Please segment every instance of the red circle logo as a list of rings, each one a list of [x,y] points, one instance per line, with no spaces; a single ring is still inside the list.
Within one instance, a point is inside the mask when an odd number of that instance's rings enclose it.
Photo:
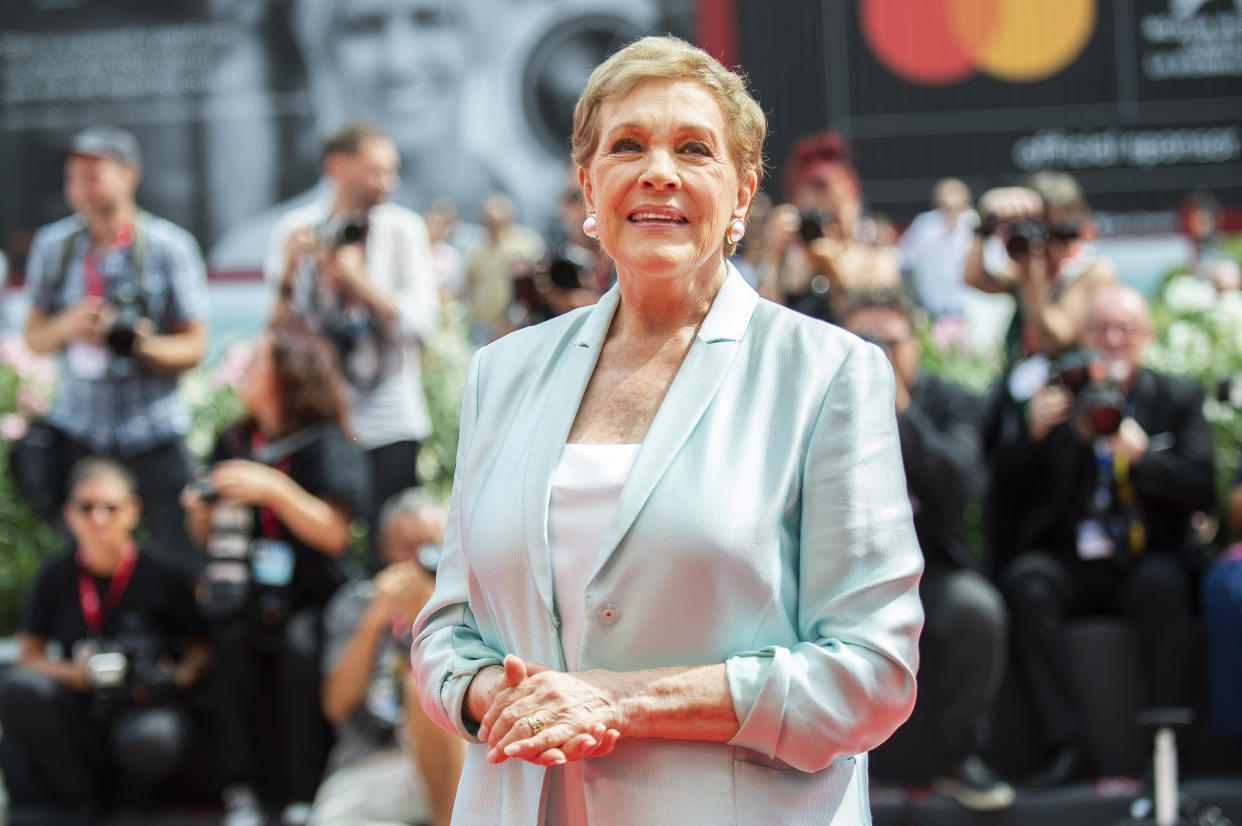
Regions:
[[[861,19],[864,38],[873,53],[885,67],[904,80],[921,85],[937,86],[961,82],[979,71],[998,80],[1019,83],[1036,82],[1061,72],[1080,55],[1095,30],[1096,0],[861,0]]]

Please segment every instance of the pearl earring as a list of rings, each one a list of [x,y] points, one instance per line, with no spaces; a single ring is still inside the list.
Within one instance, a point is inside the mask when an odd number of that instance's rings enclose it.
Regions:
[[[590,238],[594,239],[598,237],[596,214],[592,213],[587,215],[583,222],[582,228],[585,235]]]
[[[726,237],[729,242],[736,245],[744,236],[746,231],[746,226],[742,219],[735,217],[732,221]]]

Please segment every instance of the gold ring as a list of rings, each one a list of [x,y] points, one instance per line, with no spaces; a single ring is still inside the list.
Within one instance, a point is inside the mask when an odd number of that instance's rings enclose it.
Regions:
[[[531,728],[533,734],[537,734],[545,728],[545,723],[537,713],[527,716],[525,719],[528,724]]]

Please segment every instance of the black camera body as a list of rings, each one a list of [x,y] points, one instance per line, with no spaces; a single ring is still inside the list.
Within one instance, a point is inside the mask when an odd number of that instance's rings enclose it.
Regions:
[[[86,669],[91,712],[97,719],[107,720],[122,708],[132,704],[155,705],[170,702],[176,698],[178,689],[172,676],[159,662],[166,650],[162,637],[139,629],[132,629],[114,638],[101,642],[97,651],[87,658]]]
[[[803,242],[809,243],[824,236],[824,226],[836,223],[836,216],[830,212],[819,208],[812,208],[801,211],[798,233]]]
[[[317,236],[320,243],[330,247],[339,247],[365,240],[367,228],[365,224],[348,218],[337,218],[326,221],[317,228]]]
[[[985,224],[984,231],[988,234],[997,233],[1004,238],[1006,250],[1012,259],[1030,254],[1033,243],[1043,244],[1051,240],[1067,241],[1079,238],[1082,230],[1080,221],[1076,219],[1067,219],[1050,225],[1041,218],[1032,217],[1009,221],[1001,221],[991,217]]]
[[[133,357],[136,338],[135,327],[145,314],[142,297],[136,284],[127,281],[119,284],[112,290],[107,300],[114,313],[112,322],[104,336],[104,341],[113,353],[122,357]]]
[[[1074,403],[1072,417],[1074,421],[1084,424],[1087,430],[1099,436],[1108,436],[1117,433],[1123,420],[1126,394],[1121,385],[1110,376],[1108,363],[1094,353],[1075,351],[1063,355],[1050,365],[1049,384],[1064,387],[1074,395]]]

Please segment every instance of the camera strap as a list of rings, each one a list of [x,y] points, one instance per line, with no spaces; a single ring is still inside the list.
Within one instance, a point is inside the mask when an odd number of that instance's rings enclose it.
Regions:
[[[319,423],[302,429],[282,438],[269,442],[261,432],[256,429],[251,439],[251,456],[254,461],[273,467],[286,475],[290,473],[292,455],[322,438],[332,426],[326,423]],[[280,536],[280,524],[271,508],[265,505],[258,508],[258,519],[260,531],[265,538],[275,539]]]
[[[89,637],[100,638],[103,624],[119,602],[130,581],[138,556],[137,548],[132,541],[122,550],[121,557],[113,574],[106,594],[101,601],[94,578],[85,566],[80,549],[75,552],[80,607]]]

